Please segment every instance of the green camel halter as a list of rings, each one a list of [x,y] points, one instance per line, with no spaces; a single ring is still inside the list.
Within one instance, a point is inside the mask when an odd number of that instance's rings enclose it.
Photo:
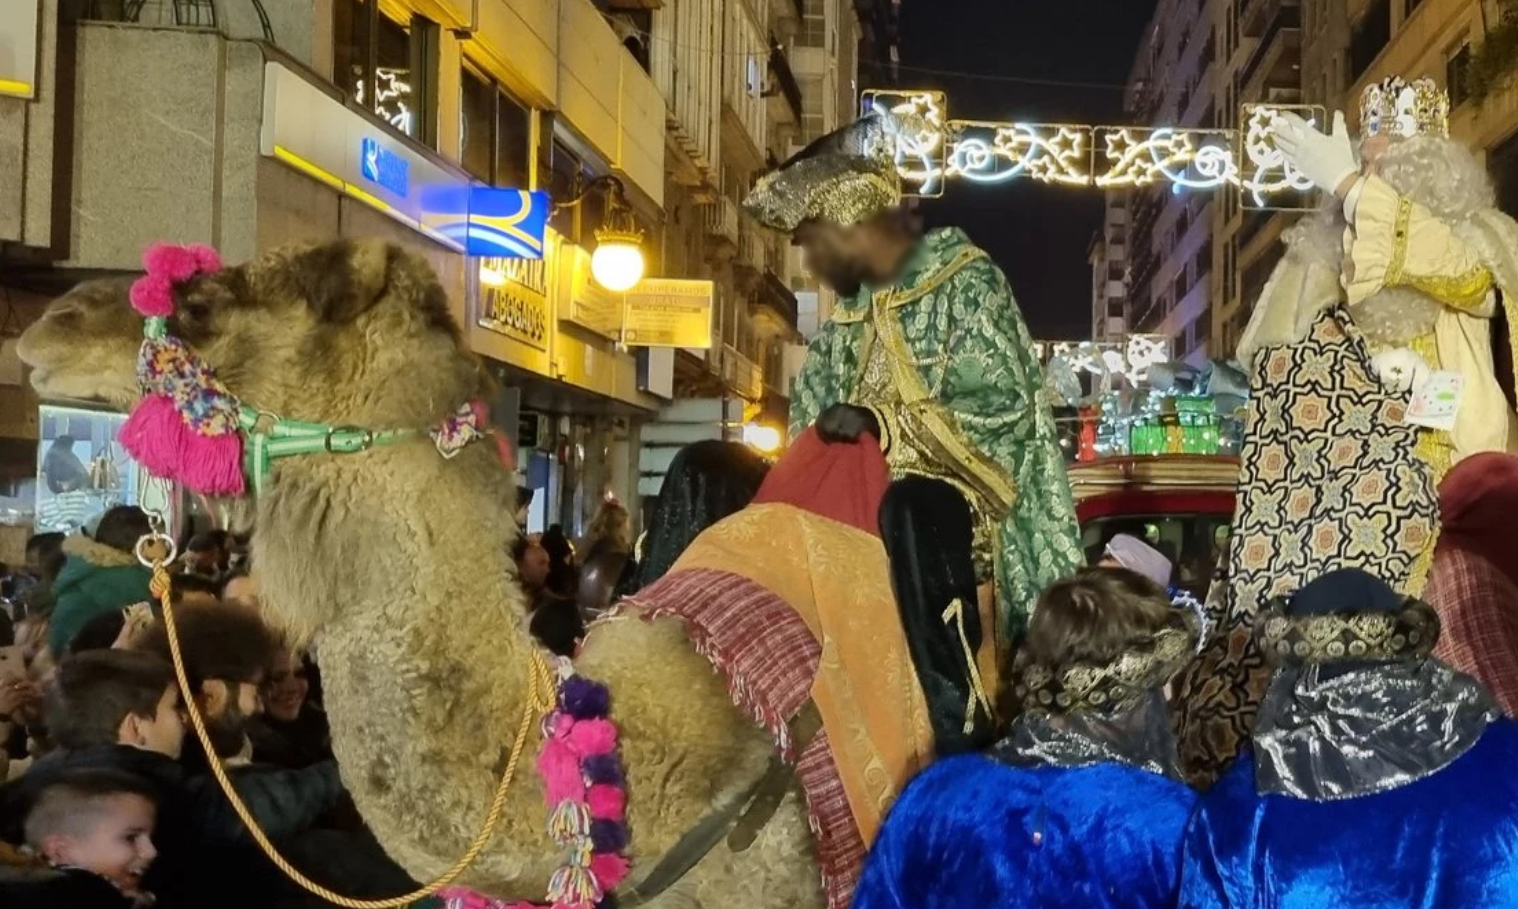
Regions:
[[[355,454],[417,436],[420,431],[413,429],[377,431],[354,427],[288,420],[244,406],[239,411],[239,424],[244,436],[244,469],[250,485],[256,495],[263,492],[275,461],[283,458],[314,453]]]

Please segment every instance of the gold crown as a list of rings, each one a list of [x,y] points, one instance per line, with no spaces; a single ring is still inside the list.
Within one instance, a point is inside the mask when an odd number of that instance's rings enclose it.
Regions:
[[[1423,136],[1448,137],[1449,96],[1432,79],[1424,78],[1409,82],[1400,77],[1391,77],[1367,86],[1362,93],[1360,116],[1362,132],[1365,137],[1384,135],[1400,138]]]

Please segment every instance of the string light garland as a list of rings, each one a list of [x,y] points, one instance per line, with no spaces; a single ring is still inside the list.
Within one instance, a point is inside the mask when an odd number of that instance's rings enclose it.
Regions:
[[[999,184],[1026,177],[1044,183],[1110,190],[1168,184],[1173,192],[1212,190],[1231,185],[1243,191],[1244,205],[1263,210],[1300,210],[1312,185],[1276,147],[1270,126],[1277,115],[1291,109],[1314,123],[1324,120],[1324,109],[1310,106],[1245,104],[1241,112],[1242,133],[1231,130],[954,120],[948,117],[948,98],[943,92],[911,90],[870,90],[862,93],[863,112],[903,114],[913,129],[892,135],[893,147],[884,151],[894,157],[909,196],[940,197],[951,179],[983,184]]]

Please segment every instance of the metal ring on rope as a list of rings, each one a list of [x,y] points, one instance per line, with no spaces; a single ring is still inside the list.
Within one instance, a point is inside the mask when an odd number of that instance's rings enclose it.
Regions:
[[[212,774],[235,811],[261,850],[291,881],[315,896],[346,909],[400,909],[433,895],[442,888],[450,885],[473,863],[493,835],[503,809],[506,796],[536,719],[553,707],[553,675],[536,648],[531,652],[528,669],[528,683],[523,711],[515,739],[486,815],[476,836],[464,853],[454,864],[431,882],[408,894],[382,900],[361,900],[341,896],[311,880],[290,864],[276,849],[232,785],[222,761],[216,754],[200,710],[191,692],[178,637],[172,603],[172,578],[164,566],[173,560],[143,560],[153,571],[152,587],[159,599],[176,679],[184,695],[183,701],[194,731],[206,755]],[[171,554],[175,552],[174,544],[156,526],[153,532],[139,539],[136,549],[139,560],[143,558],[143,544],[158,539],[168,540]]]
[[[134,553],[139,562],[145,567],[155,570],[158,566],[159,560],[144,554],[144,547],[155,542],[161,542],[164,546],[167,556],[160,561],[164,564],[172,564],[177,558],[178,554],[177,545],[172,537],[158,530],[154,530],[139,539],[134,548]]]

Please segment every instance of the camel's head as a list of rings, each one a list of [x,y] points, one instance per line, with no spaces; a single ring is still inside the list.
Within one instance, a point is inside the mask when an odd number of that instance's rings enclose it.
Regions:
[[[385,428],[425,426],[482,391],[485,380],[476,360],[463,349],[442,288],[426,261],[398,246],[377,241],[340,241],[274,251],[244,264],[190,279],[177,287],[169,330],[212,366],[223,383],[246,404],[290,418]],[[142,337],[142,322],[126,299],[129,282],[88,282],[58,300],[21,339],[20,356],[34,368],[33,384],[41,394],[100,399],[121,406],[136,401],[135,356]]]
[[[126,302],[131,279],[102,279],[86,281],[52,303],[43,314],[19,339],[18,354],[32,368],[31,383],[43,397],[98,400],[126,410],[137,400],[136,359],[142,336],[142,320]]]

